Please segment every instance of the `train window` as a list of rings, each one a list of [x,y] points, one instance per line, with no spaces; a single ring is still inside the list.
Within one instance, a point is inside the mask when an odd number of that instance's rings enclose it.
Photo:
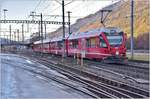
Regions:
[[[72,44],[73,45],[71,40],[69,43],[69,47],[72,48]]]
[[[123,40],[123,32],[118,32],[120,33],[114,32],[110,33],[104,33],[106,36],[110,45],[113,46],[115,46],[116,47],[121,45]]]
[[[101,35],[100,38],[100,47],[107,47],[106,44],[106,43],[102,37]]]
[[[74,40],[73,43],[73,48],[77,48],[78,46],[78,40]]]
[[[69,43],[70,47],[71,48],[77,48],[78,46],[78,40],[73,40]]]
[[[87,39],[86,42],[86,47],[89,48],[90,48],[90,39]]]
[[[59,49],[60,49],[64,46],[63,45],[62,41],[58,41],[57,44]]]
[[[96,46],[95,47],[96,43],[96,39],[94,38],[92,38],[90,42],[91,42],[91,48],[95,48]]]
[[[44,44],[43,45],[44,48],[48,48],[50,46],[47,44],[48,43]]]

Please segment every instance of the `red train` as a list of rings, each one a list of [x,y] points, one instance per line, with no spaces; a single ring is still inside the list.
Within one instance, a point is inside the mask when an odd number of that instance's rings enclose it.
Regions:
[[[123,62],[127,61],[126,54],[126,41],[127,37],[125,33],[121,30],[119,28],[113,27],[107,27],[103,28],[102,28],[85,32],[75,33],[65,38],[65,46],[66,44],[65,52],[66,52],[68,56],[77,56],[86,58],[91,59],[101,60],[115,62]],[[57,37],[59,38],[47,39],[43,41],[43,49],[42,46],[41,41],[38,41],[34,42],[33,46],[33,50],[37,52],[50,53],[55,54],[62,55],[63,51],[63,44],[62,37]]]

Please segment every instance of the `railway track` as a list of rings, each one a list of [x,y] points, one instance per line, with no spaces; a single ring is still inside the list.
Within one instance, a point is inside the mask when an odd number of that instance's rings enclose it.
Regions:
[[[46,66],[50,68],[52,68],[58,71],[74,80],[78,81],[79,82],[85,81],[87,83],[93,84],[93,86],[97,86],[97,88],[101,89],[106,92],[107,95],[108,93],[112,95],[111,97],[113,96],[118,97],[133,98],[131,97],[135,98],[138,98],[149,97],[149,92],[141,89],[136,88],[127,84],[122,83],[115,81],[102,77],[101,77],[98,75],[96,75],[90,72],[85,71],[81,71],[78,67],[78,69],[73,67],[67,66],[60,64],[56,64],[50,61],[48,61],[45,57],[44,59],[39,57],[38,55],[37,57],[39,62],[40,62]],[[87,79],[82,79],[84,78],[88,77],[87,76],[91,78],[96,82],[91,82],[91,80]],[[80,74],[79,78],[74,75],[76,74]],[[75,71],[73,72],[68,72],[70,71]],[[55,65],[59,65],[60,66],[55,66]],[[96,91],[98,92],[101,90]],[[89,89],[88,89],[88,90],[92,91]],[[119,92],[121,93],[116,93]],[[88,84],[87,86],[89,86]]]
[[[15,67],[20,68],[24,70],[26,70],[34,74],[40,75],[41,76],[47,79],[50,79],[57,82],[61,84],[69,87],[73,89],[83,93],[93,98],[100,98],[98,96],[90,92],[88,92],[80,87],[87,88],[87,86],[77,86],[73,85],[67,81],[70,79],[64,79],[60,77],[56,76],[58,77],[54,76],[50,76],[52,75],[46,71],[48,70],[45,71],[41,70],[37,70],[29,68],[25,66],[22,67],[19,65],[14,64],[9,62],[3,61],[5,64],[8,64]],[[95,93],[96,93],[102,96],[103,97],[111,98],[109,97],[111,96],[107,96],[109,95],[101,92],[97,92],[95,89],[89,88],[89,89]]]
[[[96,73],[100,75],[106,76],[112,79],[127,83],[131,85],[139,87],[146,90],[149,90],[148,86],[149,84],[149,69],[146,67],[132,66],[128,65],[128,66],[112,64],[106,64],[91,60],[83,60],[85,61],[84,63],[84,67],[91,72]],[[45,55],[41,56],[49,59],[52,60],[61,60],[61,57],[59,56],[55,56],[55,57],[48,58],[50,56],[49,54],[43,54]],[[76,63],[74,59],[69,57],[70,58],[66,58],[67,62],[66,60],[67,63],[71,62],[70,64],[71,66],[74,63]],[[38,56],[36,55],[38,54],[34,55],[34,56]],[[79,64],[78,67],[80,67]],[[75,65],[77,64],[74,64]],[[114,76],[111,76],[112,75]]]
[[[84,63],[84,66],[88,67],[88,68],[93,70],[91,71],[95,70],[95,72],[100,72],[97,70],[105,71],[106,73],[106,71],[112,74],[114,74],[120,76],[120,74],[123,78],[131,80],[134,82],[138,83],[142,83],[144,82],[140,82],[139,79],[144,79],[146,82],[146,80],[149,81],[149,67],[147,66],[136,66],[134,63],[133,66],[130,62],[129,66],[127,63],[127,65],[115,64],[106,64],[99,62],[91,60],[87,60],[87,58]],[[73,62],[76,61],[72,58],[71,57],[67,58],[68,62],[67,60],[68,64],[69,62]],[[61,59],[60,56],[56,56],[55,58],[56,60]],[[52,60],[54,58],[53,56]],[[148,83],[147,81],[146,83]]]
[[[90,68],[95,68],[95,66],[97,70],[99,68],[104,68],[108,70],[110,70],[118,73],[123,74],[129,77],[137,79],[135,78],[139,79],[137,78],[142,79],[149,80],[149,68],[145,67],[142,67],[141,65],[141,67],[133,65],[129,64],[131,65],[126,65],[112,64],[106,64],[102,63],[89,60],[86,60],[86,62]]]
[[[82,71],[78,69],[70,67],[71,66],[65,66],[60,64],[58,64],[62,66],[55,66],[56,64],[52,62],[46,60],[40,59],[39,61],[46,66],[51,67],[49,66],[53,66],[52,68],[61,71],[59,72],[63,71],[65,72],[64,75],[66,72],[73,75],[73,77],[71,75],[72,79],[74,77],[76,77],[75,80],[77,77],[76,74],[80,73],[80,76],[79,75],[80,79],[81,81],[85,81],[100,89],[102,89],[111,94],[117,97],[130,98],[144,98],[149,96],[149,93],[143,90],[133,87],[130,86],[125,84],[122,84],[118,82],[112,81],[108,79],[100,77],[98,77],[98,76],[85,71]],[[93,79],[94,81],[87,79],[89,80],[85,79],[82,79],[86,76],[87,76]],[[70,71],[74,71],[75,72],[70,72]],[[100,80],[100,82],[98,81],[96,80]],[[81,77],[80,78],[81,75],[82,76],[84,77]]]

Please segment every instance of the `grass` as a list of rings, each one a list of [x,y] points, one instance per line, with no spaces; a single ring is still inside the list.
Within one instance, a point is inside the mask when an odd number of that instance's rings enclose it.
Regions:
[[[133,60],[138,60],[145,61],[149,61],[149,54],[145,55],[147,54],[140,55],[134,54]],[[131,55],[129,53],[127,56],[130,61],[131,59]]]

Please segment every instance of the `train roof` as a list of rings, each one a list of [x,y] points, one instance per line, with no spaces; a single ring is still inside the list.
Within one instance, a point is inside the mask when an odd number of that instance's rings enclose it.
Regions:
[[[56,38],[49,39],[45,39],[44,38],[43,43],[47,43],[52,42],[62,41],[62,37],[54,37]],[[38,40],[40,41],[35,41],[34,44],[41,44],[42,42],[42,40]]]
[[[43,41],[40,40],[39,41],[35,41],[34,44],[39,44]]]
[[[47,43],[51,41],[50,39],[45,39],[44,38],[43,43]],[[42,40],[38,40],[40,41],[35,41],[34,44],[41,44],[42,42]]]
[[[68,33],[65,38],[66,40],[68,38],[70,40],[81,38],[86,38],[98,36],[102,33],[100,32],[105,32],[110,33],[112,31],[118,32],[118,33],[123,31],[117,27],[103,27],[103,28],[91,30],[91,31],[82,32],[71,34],[69,37]],[[58,36],[60,37],[56,37],[51,39],[45,39],[44,38],[43,43],[53,42],[62,41],[62,37]],[[35,44],[40,44],[43,42],[40,40],[35,42],[33,43]]]
[[[116,27],[106,27],[98,29],[94,30],[96,29],[89,31],[85,32],[81,32],[73,34],[70,35],[69,39],[71,40],[72,39],[85,38],[93,37],[98,36],[102,33],[100,32],[105,32],[110,33],[112,31],[118,32],[122,32],[122,30]]]
[[[62,37],[56,37],[50,40],[52,41],[49,42],[53,42],[62,41]]]

